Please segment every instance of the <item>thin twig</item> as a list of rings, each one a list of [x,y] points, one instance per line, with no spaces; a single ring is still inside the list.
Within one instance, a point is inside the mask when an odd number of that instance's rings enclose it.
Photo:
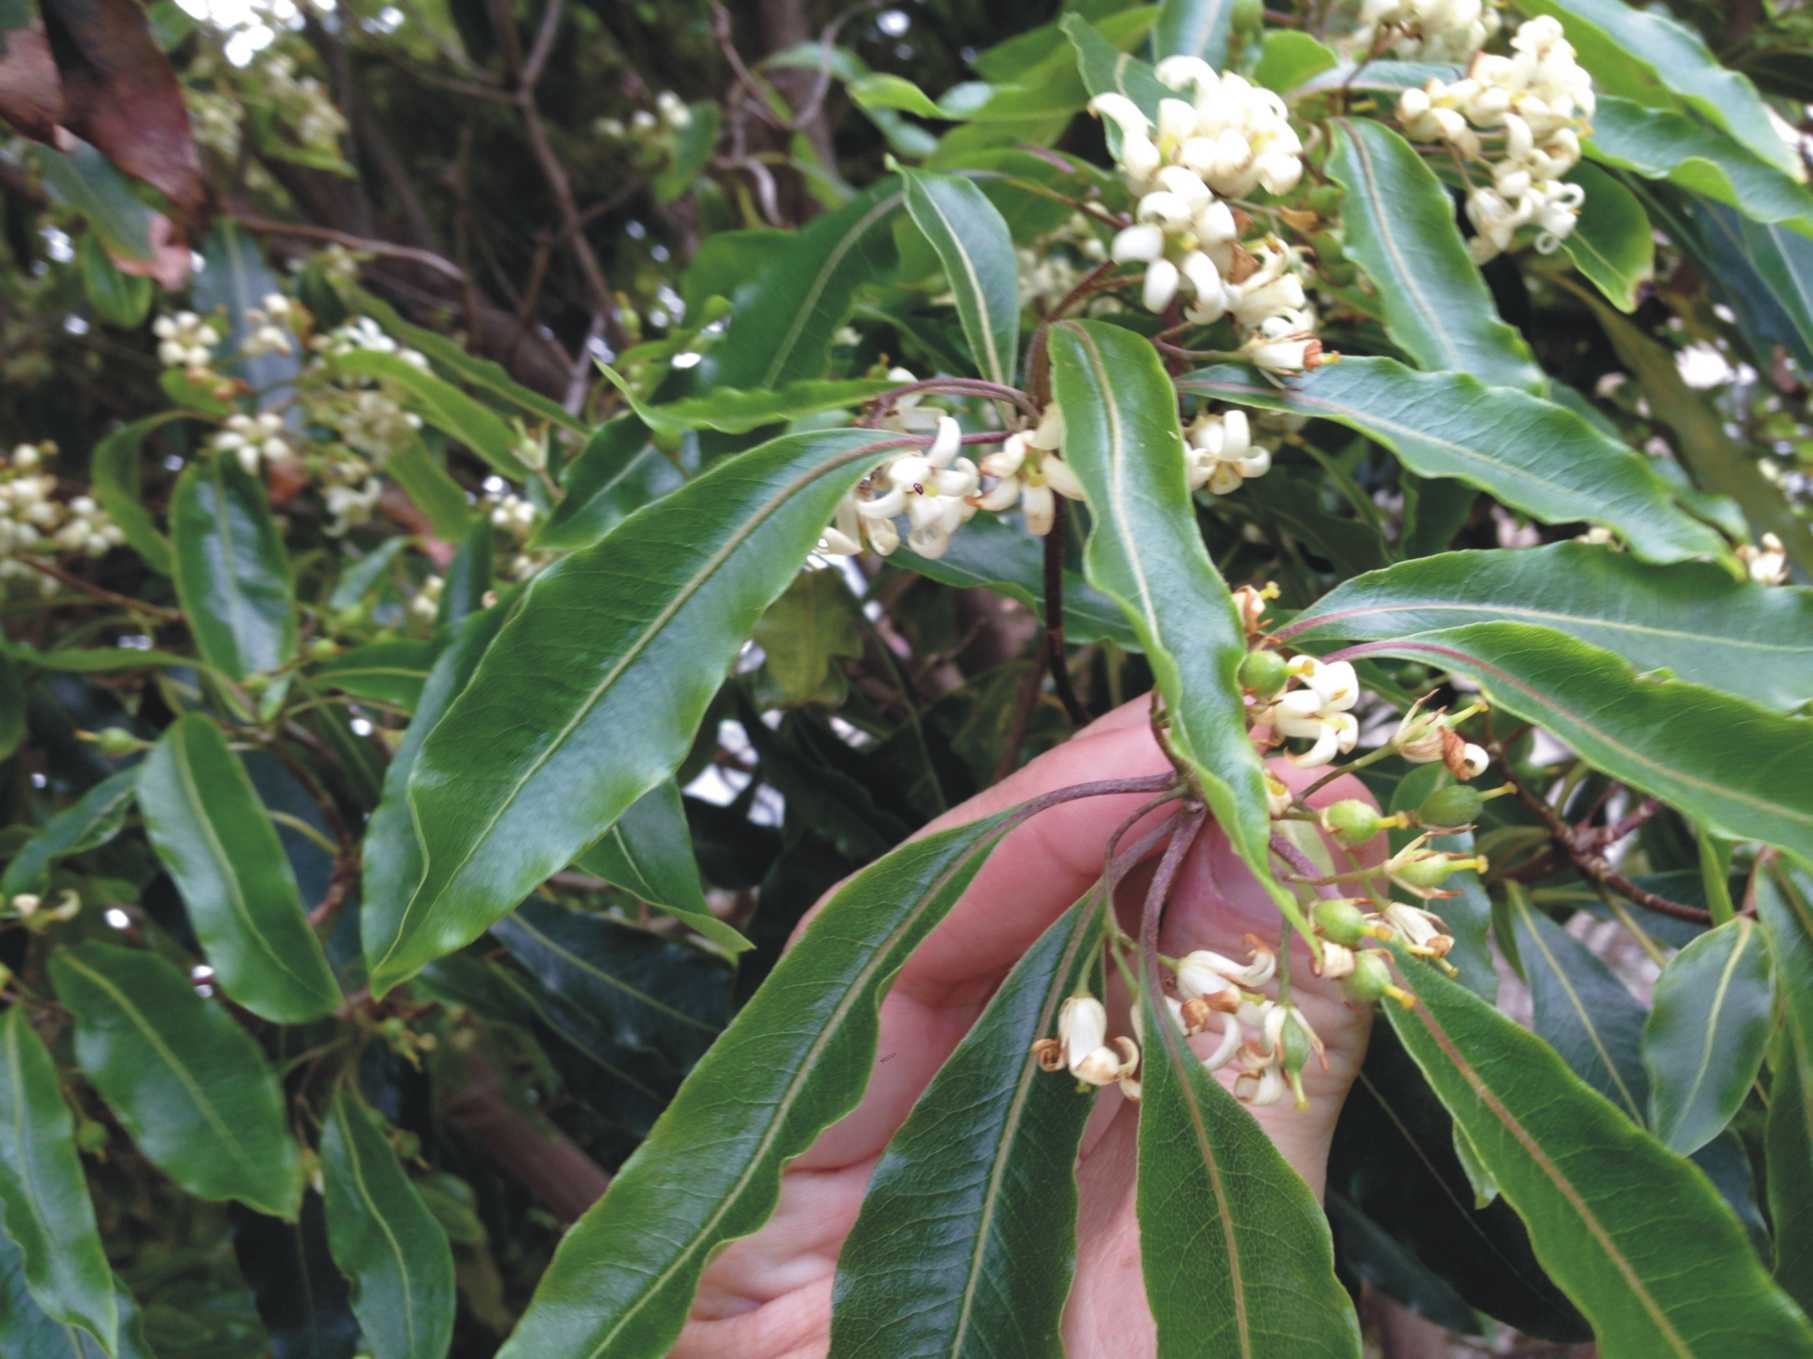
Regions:
[[[1073,726],[1082,727],[1088,723],[1090,716],[1075,692],[1065,649],[1063,615],[1063,573],[1065,546],[1066,507],[1060,503],[1045,539],[1043,573],[1044,597],[1043,605],[1046,660],[1053,680],[1055,691]]]
[[[418,263],[460,283],[468,282],[468,274],[456,264],[433,251],[358,236],[327,227],[282,221],[234,209],[232,216],[238,223],[258,233],[329,241],[359,252]]]
[[[59,565],[30,554],[20,554],[16,559],[45,575],[97,599],[133,612],[145,614],[167,621],[181,621],[182,615],[179,611],[152,604],[108,590],[66,570]]]

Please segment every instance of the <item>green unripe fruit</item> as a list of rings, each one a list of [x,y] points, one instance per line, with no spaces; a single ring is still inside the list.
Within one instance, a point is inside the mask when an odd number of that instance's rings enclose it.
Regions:
[[[334,613],[331,619],[333,630],[341,632],[352,630],[369,621],[369,612],[363,604],[344,607]]]
[[[1243,659],[1237,671],[1237,678],[1242,688],[1251,692],[1262,701],[1273,698],[1284,688],[1289,678],[1287,661],[1275,651],[1250,651]]]
[[[1383,956],[1376,950],[1369,950],[1356,956],[1354,972],[1345,980],[1348,991],[1359,1000],[1370,1003],[1382,999],[1394,989],[1391,971]]]
[[[1359,799],[1346,799],[1330,805],[1321,814],[1321,826],[1340,843],[1349,847],[1358,847],[1373,839],[1381,830],[1381,819],[1377,811],[1368,803]]]
[[[1343,244],[1341,238],[1333,232],[1319,231],[1312,234],[1309,239],[1310,246],[1314,251],[1319,265],[1326,265],[1341,262],[1346,258]]]
[[[116,726],[101,729],[95,736],[95,744],[102,754],[111,757],[117,757],[131,754],[144,748],[145,743],[124,729]]]
[[[78,1148],[83,1152],[93,1154],[106,1146],[109,1140],[109,1134],[106,1126],[94,1120],[84,1119],[77,1126],[74,1139]]]
[[[1410,860],[1391,870],[1392,876],[1402,883],[1413,888],[1431,889],[1440,885],[1456,868],[1455,863],[1447,858],[1437,856]]]
[[[330,660],[339,655],[341,650],[340,646],[330,638],[322,637],[316,639],[310,644],[309,651],[310,658],[319,661],[325,661]]]
[[[1309,209],[1323,216],[1333,215],[1339,211],[1343,200],[1343,193],[1339,188],[1331,185],[1324,185],[1310,191],[1305,197],[1304,202]]]
[[[1436,790],[1425,799],[1417,811],[1417,819],[1422,825],[1436,827],[1455,827],[1471,824],[1479,816],[1484,800],[1477,790],[1465,784],[1454,784]]]
[[[1300,1072],[1313,1054],[1313,1048],[1301,1024],[1291,1020],[1285,1024],[1281,1039],[1283,1067],[1286,1072],[1293,1074]]]
[[[1334,943],[1350,949],[1357,948],[1366,936],[1365,914],[1352,902],[1335,899],[1323,899],[1317,903],[1313,913],[1315,922],[1325,936]]]

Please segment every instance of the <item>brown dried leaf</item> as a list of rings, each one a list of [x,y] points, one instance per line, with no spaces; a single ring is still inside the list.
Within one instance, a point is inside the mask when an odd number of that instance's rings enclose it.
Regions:
[[[0,51],[0,117],[22,134],[42,142],[50,142],[64,114],[65,104],[63,89],[41,20],[29,28],[11,29],[4,33],[5,48]]]

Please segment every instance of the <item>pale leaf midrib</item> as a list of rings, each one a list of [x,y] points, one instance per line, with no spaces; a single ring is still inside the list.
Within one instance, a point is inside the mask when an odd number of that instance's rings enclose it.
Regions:
[[[1640,1127],[1645,1123],[1644,1114],[1601,1038],[1597,1026],[1574,986],[1538,929],[1526,900],[1519,897],[1518,910],[1530,936],[1562,991],[1633,1121]]]
[[[980,335],[982,352],[975,356],[979,364],[987,364],[991,381],[1006,385],[1009,376],[1002,373],[1000,359],[996,349],[993,321],[989,314],[987,299],[970,253],[933,192],[920,185],[918,195],[945,231],[953,253],[961,265],[972,299],[972,305]],[[910,196],[907,202],[910,210],[914,200]]]
[[[348,1168],[361,1201],[365,1206],[371,1219],[378,1225],[396,1261],[403,1284],[402,1292],[403,1318],[409,1349],[414,1352],[416,1329],[413,1290],[407,1257],[385,1215],[379,1208],[366,1182],[354,1132],[343,1103],[336,1103],[335,1114],[346,1150]]]

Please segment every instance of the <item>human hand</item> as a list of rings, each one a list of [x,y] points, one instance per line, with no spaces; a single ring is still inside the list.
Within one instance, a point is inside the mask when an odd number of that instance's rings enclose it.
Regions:
[[[1033,818],[1004,838],[953,911],[908,961],[881,1008],[876,1065],[862,1102],[787,1168],[775,1213],[759,1232],[729,1246],[707,1269],[674,1358],[804,1359],[827,1354],[837,1254],[856,1219],[872,1170],[913,1104],[1024,950],[1101,875],[1107,838],[1147,798],[1131,795],[1068,801]],[[1156,1337],[1141,1278],[1134,1195],[1137,1106],[1111,1085],[1100,1091],[1080,1148],[1077,1271],[1063,1320],[1066,1351],[1072,1355],[1136,1359],[1156,1353]],[[1311,1063],[1303,1072],[1308,1109],[1287,1101],[1251,1110],[1286,1159],[1320,1196],[1335,1119],[1364,1055],[1371,1010],[1347,1003],[1338,984],[1314,977],[1301,942],[1293,959],[1293,998],[1327,1045],[1327,1068]],[[1159,948],[1175,956],[1201,947],[1244,958],[1248,932],[1276,937],[1277,910],[1218,830],[1209,832],[1192,849],[1170,894]],[[1168,766],[1151,735],[1144,700],[1124,706],[927,828],[969,822],[1053,790],[1084,781],[1162,773]],[[1315,805],[1367,795],[1357,780],[1343,775],[1314,794]],[[1272,771],[1298,790],[1321,775],[1279,760]],[[1126,996],[1110,987],[1111,1032],[1126,1033]],[[1131,874],[1121,896],[1137,901],[1151,868]],[[1215,1046],[1215,1034],[1190,1040],[1199,1052]],[[1235,1071],[1225,1066],[1216,1076],[1231,1087]],[[1377,849],[1357,856],[1363,864],[1383,857]]]

